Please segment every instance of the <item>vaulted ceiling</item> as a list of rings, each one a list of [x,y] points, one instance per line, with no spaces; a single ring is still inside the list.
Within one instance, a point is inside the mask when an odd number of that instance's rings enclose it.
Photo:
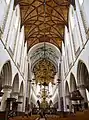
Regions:
[[[21,25],[24,25],[25,27],[25,38],[28,44],[28,48],[30,48],[34,45],[40,42],[48,42],[53,44],[59,48],[61,48],[61,44],[64,39],[64,28],[66,24],[67,26],[68,17],[68,13],[70,2],[72,0],[15,0],[15,5],[18,4],[20,5],[21,19]]]
[[[15,0],[15,5],[19,4],[20,6],[21,22],[21,26],[23,26],[24,24],[25,30],[25,41],[27,41],[28,45],[28,55],[30,58],[31,68],[32,66],[35,77],[37,83],[41,83],[41,84],[45,83],[48,85],[51,81],[53,84],[55,75],[58,70],[58,66],[60,59],[61,55],[60,52],[62,41],[64,41],[64,32],[65,24],[67,27],[68,23],[68,17],[69,7],[70,3],[74,1],[75,0]],[[38,43],[40,44],[37,44]]]

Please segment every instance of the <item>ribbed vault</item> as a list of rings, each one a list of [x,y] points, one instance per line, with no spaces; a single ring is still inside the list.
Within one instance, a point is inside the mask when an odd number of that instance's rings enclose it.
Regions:
[[[63,41],[64,37],[64,26],[67,25],[68,17],[68,13],[70,2],[71,0],[15,0],[15,5],[18,4],[20,5],[21,17],[21,25],[24,25],[25,27],[25,37],[28,43],[28,48],[30,48],[34,45],[40,42],[49,42],[53,44],[59,48],[61,48],[61,42]]]
[[[45,42],[45,46],[44,47],[44,43],[39,43],[35,45],[29,50],[28,55],[29,62],[31,67],[30,67],[32,72],[34,73],[34,78],[31,78],[36,80],[36,83],[42,84],[46,83],[47,85],[51,82],[52,83],[54,83],[54,79],[56,74],[58,71],[58,65],[60,61],[61,57],[61,55],[60,51],[55,45]]]

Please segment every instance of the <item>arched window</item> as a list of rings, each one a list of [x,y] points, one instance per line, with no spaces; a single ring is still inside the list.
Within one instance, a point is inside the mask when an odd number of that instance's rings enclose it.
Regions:
[[[9,5],[10,1],[11,0],[6,0],[7,5]]]
[[[89,9],[89,0],[79,0],[80,6],[82,17],[83,22],[86,33],[87,33],[87,32],[89,29],[89,13],[88,15]]]
[[[79,40],[80,36],[79,29],[78,22],[75,10],[74,10],[73,6],[70,6],[69,17],[69,22],[70,28],[69,26],[70,30],[69,29],[70,33],[70,37],[71,37],[74,49],[74,51],[76,55],[76,57],[79,52],[79,48],[80,42],[79,44],[80,40],[79,42],[80,38]]]
[[[11,29],[9,35],[9,42],[10,44],[9,45],[10,51],[12,55],[14,54],[14,50],[16,42],[17,35],[18,29],[19,20],[19,16],[17,12],[19,12],[18,8],[19,10],[18,5],[15,9],[14,13],[13,14],[12,21],[11,25],[12,23]]]
[[[66,49],[65,47],[66,51],[65,49],[66,53],[66,56],[68,61],[68,65],[70,65],[72,61],[72,58],[71,47],[69,34],[67,27],[65,27],[65,39]]]
[[[5,25],[4,27],[5,24],[6,16],[7,16],[8,6],[5,0],[0,0],[0,29],[3,33],[4,29]],[[8,1],[10,0],[6,0]]]
[[[17,56],[17,61],[18,67],[20,67],[22,54],[23,52],[24,40],[24,26],[22,26],[20,34],[19,41],[18,46],[19,44],[17,54],[18,58]]]
[[[84,0],[79,0],[80,6],[82,5]]]
[[[69,20],[70,18],[71,25],[72,31],[73,29],[75,24],[74,19],[74,11],[73,6],[71,6]]]

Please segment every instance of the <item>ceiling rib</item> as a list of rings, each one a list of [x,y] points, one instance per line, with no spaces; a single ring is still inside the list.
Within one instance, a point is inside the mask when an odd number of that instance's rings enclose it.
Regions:
[[[70,0],[46,0],[46,2],[43,1],[45,0],[15,0],[15,5],[18,4],[20,5],[21,17],[21,26],[24,25],[25,27],[25,37],[27,42],[28,40],[28,48],[30,48],[34,45],[40,42],[43,42],[46,39],[48,39],[47,42],[49,42],[55,45],[59,48],[61,48],[61,44],[64,39],[64,29],[66,24],[67,26],[68,22],[68,13],[70,2]],[[44,19],[45,16],[45,21]],[[45,9],[44,7],[45,5]],[[43,38],[45,37],[45,39]]]

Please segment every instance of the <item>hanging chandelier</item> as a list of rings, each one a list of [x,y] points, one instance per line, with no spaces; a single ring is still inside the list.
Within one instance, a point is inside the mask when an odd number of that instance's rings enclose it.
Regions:
[[[54,77],[56,73],[56,69],[54,65],[49,61],[45,59],[40,60],[34,67],[33,70],[36,82],[37,83],[41,84],[39,85],[47,86],[50,82],[53,83],[54,83]]]

